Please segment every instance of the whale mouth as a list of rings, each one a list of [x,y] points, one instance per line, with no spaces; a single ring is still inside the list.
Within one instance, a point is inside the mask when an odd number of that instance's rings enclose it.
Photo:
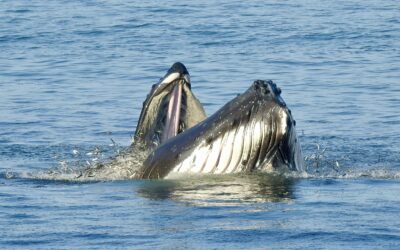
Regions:
[[[202,121],[206,116],[203,108],[201,104],[191,91],[191,87],[190,76],[185,66],[178,62],[173,64],[166,74],[158,83],[153,85],[151,90],[143,104],[143,106],[135,132],[134,143],[144,144],[148,148],[154,148],[165,142],[178,134]]]
[[[173,73],[168,76],[157,86],[156,95],[162,96],[161,99],[161,107],[159,111],[160,120],[156,123],[159,124],[156,130],[156,140],[160,144],[162,144],[171,138],[184,131],[187,125],[185,123],[184,118],[186,114],[188,92],[190,92],[190,79],[188,74],[179,74]]]
[[[183,81],[178,81],[178,83],[173,86],[172,91],[168,94],[167,99],[169,99],[166,106],[167,112],[164,120],[163,121],[164,128],[161,137],[161,143],[163,143],[169,139],[177,135],[180,131],[180,130],[184,125],[180,118],[181,110],[184,106],[182,102],[182,98],[183,96],[182,92],[183,90],[183,86],[182,82],[187,82]]]
[[[182,118],[186,112],[186,107],[187,91],[190,91],[191,86],[190,83],[190,77],[185,66],[180,63],[175,63],[171,68],[167,74],[161,81],[155,90],[154,95],[165,95],[162,99],[162,107],[160,111],[162,112],[161,126],[158,130],[158,140],[161,144],[180,133],[186,128]]]

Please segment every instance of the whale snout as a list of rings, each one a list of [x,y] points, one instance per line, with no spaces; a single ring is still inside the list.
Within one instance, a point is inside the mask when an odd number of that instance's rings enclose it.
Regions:
[[[272,94],[275,96],[280,96],[282,92],[280,88],[271,80],[255,80],[253,83],[253,87],[255,91],[259,92],[261,94]]]
[[[270,90],[268,86],[268,81],[260,80],[255,80],[253,83],[253,87],[255,91],[262,95],[269,94],[270,92]],[[272,84],[272,81],[271,82]]]
[[[272,80],[255,80],[252,86],[253,90],[261,96],[270,101],[272,100],[273,101],[277,104],[283,107],[287,107],[285,102],[281,96],[282,91],[281,90]]]
[[[175,62],[168,71],[168,75],[170,73],[178,73],[183,75],[184,74],[189,74],[187,69],[183,63],[179,62]]]

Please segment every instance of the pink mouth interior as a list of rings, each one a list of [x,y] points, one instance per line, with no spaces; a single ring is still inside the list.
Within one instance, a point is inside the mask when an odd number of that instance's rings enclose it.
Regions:
[[[174,88],[171,94],[170,93],[171,96],[169,102],[165,126],[161,141],[161,143],[163,143],[170,138],[171,138],[177,135],[179,126],[179,121],[181,105],[181,100],[182,88],[181,84],[177,84]]]

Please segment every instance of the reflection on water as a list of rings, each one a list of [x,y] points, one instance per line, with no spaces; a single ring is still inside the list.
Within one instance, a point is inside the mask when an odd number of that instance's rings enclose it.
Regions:
[[[225,175],[196,177],[192,176],[185,178],[171,180],[143,181],[143,185],[137,191],[140,196],[152,199],[171,199],[177,201],[186,202],[194,205],[205,206],[211,205],[216,206],[233,206],[241,204],[244,202],[288,202],[294,199],[293,188],[296,179],[287,178],[283,176],[266,174],[258,175],[254,174],[252,175]]]

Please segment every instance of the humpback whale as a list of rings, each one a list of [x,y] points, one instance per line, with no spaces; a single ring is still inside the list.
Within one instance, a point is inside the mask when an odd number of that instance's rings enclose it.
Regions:
[[[256,80],[247,91],[230,101],[214,114],[198,123],[192,127],[185,130],[176,132],[177,119],[174,118],[158,125],[143,127],[151,129],[148,136],[140,125],[135,135],[141,138],[154,140],[158,143],[156,148],[150,154],[135,175],[136,178],[154,179],[171,177],[176,173],[203,174],[216,174],[250,172],[258,171],[267,172],[277,169],[302,170],[303,166],[303,161],[300,144],[296,134],[295,123],[290,110],[282,98],[280,89],[271,81]],[[160,109],[161,113],[167,110],[167,118],[170,111],[179,106],[174,104],[174,99],[177,94],[175,86],[186,86],[180,82],[185,81],[185,74],[180,72],[179,75],[174,73],[168,73],[157,88],[153,89],[147,99],[151,98],[163,86],[173,81],[176,83],[170,86],[170,97],[168,101],[168,108]],[[164,129],[166,136],[159,136],[154,128],[160,126]],[[145,103],[139,124],[149,108]],[[174,132],[170,133],[170,122]],[[148,121],[156,121],[160,123],[156,118]],[[158,104],[164,101],[157,101]]]
[[[177,174],[224,174],[235,173],[268,172],[278,169],[291,170],[302,170],[304,165],[299,141],[297,137],[295,128],[296,124],[290,110],[282,98],[280,89],[272,81],[256,80],[247,91],[231,100],[215,113],[207,118],[201,104],[191,91],[190,76],[185,66],[179,62],[172,65],[166,74],[157,84],[153,85],[151,90],[144,102],[136,129],[133,142],[130,147],[107,163],[96,165],[85,170],[82,176],[107,176],[107,178],[130,178],[153,179],[172,178]]]
[[[153,85],[151,90],[143,104],[136,130],[133,144],[141,144],[150,149],[154,148],[187,129],[197,124],[206,118],[203,107],[191,90],[190,76],[185,66],[181,62],[176,62],[171,67],[166,74],[158,83]]]

